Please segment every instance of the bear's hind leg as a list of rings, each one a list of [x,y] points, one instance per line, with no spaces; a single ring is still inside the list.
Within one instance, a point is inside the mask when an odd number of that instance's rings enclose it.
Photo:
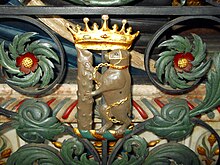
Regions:
[[[113,124],[109,119],[106,113],[107,105],[106,104],[102,106],[101,106],[99,110],[99,112],[101,116],[101,118],[105,120],[106,124],[105,122],[104,126],[103,126],[99,129],[95,131],[100,134],[104,134],[106,130],[107,130],[112,127]]]
[[[120,135],[124,133],[128,126],[130,125],[131,121],[129,117],[125,117],[125,118],[123,121],[122,120],[123,124],[116,132],[116,134]]]

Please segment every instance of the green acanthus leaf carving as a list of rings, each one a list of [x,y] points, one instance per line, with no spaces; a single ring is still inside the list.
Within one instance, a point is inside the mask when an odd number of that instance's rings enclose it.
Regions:
[[[167,50],[159,54],[160,58],[156,61],[155,66],[156,70],[156,74],[158,78],[161,83],[170,85],[173,88],[185,89],[190,87],[193,85],[207,73],[210,68],[211,64],[211,60],[206,60],[207,55],[206,54],[206,45],[198,35],[192,33],[193,39],[193,44],[191,44],[188,38],[176,35],[171,37],[173,38],[160,43],[159,47],[166,47]]]
[[[19,108],[18,110],[18,114],[14,118],[15,123],[14,126],[17,132],[18,136],[24,140],[25,141],[31,143],[31,142],[40,143],[44,142],[46,139],[49,140],[53,140],[55,136],[60,134],[64,132],[65,131],[65,127],[58,120],[55,115],[53,115],[52,111],[48,105],[46,103],[38,101],[31,99],[27,99],[29,100],[25,100]]]
[[[43,73],[48,73],[44,75],[41,79],[42,82],[41,87],[43,87],[47,85],[48,83],[49,85],[50,80],[53,79],[54,79],[54,74],[53,70],[54,66],[53,63],[44,56],[39,56],[39,63],[38,63],[41,68]]]
[[[207,113],[211,111],[219,105],[220,105],[220,67],[220,52],[219,54],[214,56],[213,59],[213,67],[208,74],[208,79],[206,85],[206,95],[204,100],[195,108],[191,111],[190,112],[190,117],[195,117],[195,116]]]
[[[72,139],[65,140],[62,145],[61,151],[60,152],[63,159],[66,165],[98,165],[98,162],[91,158],[87,158],[87,154],[88,153],[84,152],[84,147],[82,143],[76,138],[70,138]]]
[[[42,43],[38,40],[33,42],[29,45],[28,46],[27,48],[26,48],[28,52],[31,52],[37,56],[42,56],[47,58],[48,59],[52,59],[59,63],[60,62],[59,58],[55,52],[50,48],[52,48],[50,44],[46,43]]]
[[[16,60],[16,59],[21,53],[22,55],[24,51],[25,53],[25,47],[27,43],[31,41],[31,39],[30,38],[38,33],[32,32],[26,32],[28,33],[23,33],[25,34],[15,36],[12,43],[10,44],[9,45],[9,50],[11,51],[11,55],[14,60]]]
[[[60,60],[57,54],[53,51],[51,46],[47,43],[43,43],[38,40],[31,42],[31,37],[34,37],[37,33],[32,32],[28,32],[23,34],[15,36],[12,43],[8,46],[9,51],[5,51],[4,42],[1,43],[0,52],[0,63],[6,71],[7,75],[6,81],[11,84],[23,88],[36,86],[35,85],[40,83],[42,88],[50,84],[54,77],[54,72],[55,68],[54,64],[59,64]]]
[[[112,164],[113,165],[125,165],[130,164],[134,165],[138,164],[142,164],[149,152],[149,149],[148,149],[146,140],[136,135],[134,135],[134,136],[126,141],[125,142],[123,146],[123,150],[125,150],[121,153],[122,157],[115,160]],[[130,158],[128,153],[133,153],[130,155]],[[125,153],[126,151],[127,153]]]
[[[192,52],[192,54],[193,54],[195,58],[192,62],[193,65],[195,66],[199,66],[201,63],[206,57],[206,45],[198,35],[194,34],[192,35],[194,39],[193,43],[194,45]]]
[[[36,85],[39,81],[42,76],[42,70],[39,68],[38,68],[35,73],[30,72],[28,75],[24,76],[21,78],[19,78],[15,76],[10,79],[7,80],[7,82],[12,83],[14,85],[19,86],[23,88]]]
[[[156,147],[150,151],[150,152],[143,165],[168,165],[172,164],[191,165],[200,165],[200,162],[197,155],[191,150],[187,147],[181,144],[177,143],[167,143]]]
[[[67,0],[74,3],[83,5],[96,6],[115,6],[124,5],[129,3],[135,0],[88,0],[90,1],[86,0]]]
[[[4,49],[4,40],[1,44],[0,49],[0,63],[5,69],[6,67],[6,71],[9,73],[14,74],[19,74],[20,72],[19,68],[16,67],[16,63],[15,60],[10,59],[9,54],[8,56],[8,52],[5,52]]]
[[[179,140],[184,138],[192,132],[194,124],[190,121],[189,112],[189,108],[186,101],[182,99],[174,99],[176,100],[172,100],[161,109],[161,113],[160,115],[156,115],[152,118],[146,121],[145,128],[145,129],[150,131],[161,137],[165,138],[169,140]]]
[[[15,152],[11,155],[7,161],[7,165],[29,165],[36,164],[36,161],[38,165],[65,165],[63,161],[59,155],[58,151],[56,150],[52,147],[45,144],[28,144],[21,147]]]

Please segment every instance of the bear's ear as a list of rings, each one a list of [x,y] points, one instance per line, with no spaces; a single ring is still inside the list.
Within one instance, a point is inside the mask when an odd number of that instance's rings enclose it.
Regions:
[[[91,56],[92,58],[92,52],[88,51],[90,50],[84,49],[83,49],[76,47],[77,53],[79,54],[83,54],[85,56],[89,56],[87,57]]]

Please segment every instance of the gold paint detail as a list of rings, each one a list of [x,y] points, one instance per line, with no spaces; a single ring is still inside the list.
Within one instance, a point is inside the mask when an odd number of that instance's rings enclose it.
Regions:
[[[9,149],[5,149],[1,154],[1,158],[6,158],[10,157],[11,153],[12,153],[12,149],[8,148]]]
[[[114,107],[118,106],[125,103],[128,99],[128,97],[127,97],[123,99],[121,99],[121,100],[114,103],[113,103],[106,108],[106,114],[108,118],[108,120],[109,120],[113,123],[119,123],[121,122],[116,119],[112,117],[110,117],[110,110]]]
[[[131,35],[132,31],[132,27],[129,27],[126,29],[127,20],[122,20],[122,26],[120,30],[118,30],[118,25],[114,24],[111,30],[108,26],[108,22],[109,18],[107,14],[102,16],[103,24],[100,30],[97,24],[98,23],[93,23],[93,25],[91,29],[88,25],[89,19],[84,17],[83,21],[85,25],[84,31],[83,29],[82,31],[79,25],[75,27],[73,27],[69,24],[67,22],[66,26],[73,36],[74,40],[75,46],[82,49],[101,50],[109,50],[122,49],[126,50],[130,48],[135,38],[139,35],[139,31]]]
[[[215,153],[214,151],[215,155],[219,155],[219,149],[217,149],[216,151],[215,149]]]
[[[95,141],[94,144],[95,147],[102,147],[102,142],[100,141]]]
[[[206,155],[206,151],[204,147],[200,146],[198,146],[197,149],[198,153],[201,155],[205,156]]]
[[[128,65],[124,66],[110,65],[110,68],[117,69],[117,70],[121,70],[125,69],[129,67]]]
[[[214,134],[210,134],[209,138],[208,136],[208,140],[209,142],[211,147],[214,145],[217,140]]]
[[[189,63],[187,59],[183,58],[180,58],[178,61],[178,67],[181,68],[185,68],[188,64]]]
[[[109,144],[110,147],[114,147],[116,143],[115,141],[110,141]]]
[[[94,67],[93,74],[93,79],[99,87],[100,83],[101,82],[98,82],[96,78],[96,74],[99,68],[102,67],[107,67],[111,65],[108,63],[100,63],[100,64]]]
[[[116,134],[116,131],[114,130],[109,130],[110,133],[117,139],[123,138],[123,134]]]
[[[96,78],[96,74],[99,68],[102,67],[110,67],[114,69],[122,70],[128,68],[129,66],[128,65],[124,66],[119,66],[107,63],[100,63],[100,64],[94,67],[93,74],[93,80],[97,83],[98,87],[100,85],[100,81],[99,83]]]
[[[155,141],[151,141],[148,143],[148,147],[153,147],[157,145],[160,141],[161,140],[153,140]]]
[[[73,128],[73,131],[77,136],[82,138],[82,136],[78,128]]]
[[[105,139],[102,135],[97,133],[96,130],[90,130],[91,135],[97,139],[100,140],[105,140]]]
[[[62,143],[58,142],[52,142],[53,145],[57,148],[61,149],[62,147]]]
[[[29,57],[25,57],[22,61],[22,65],[26,68],[31,68],[33,65],[34,64],[33,60]]]

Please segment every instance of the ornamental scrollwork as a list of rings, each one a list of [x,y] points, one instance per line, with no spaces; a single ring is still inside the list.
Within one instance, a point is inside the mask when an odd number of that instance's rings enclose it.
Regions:
[[[148,148],[146,140],[136,135],[134,135],[134,136],[126,141],[125,142],[123,146],[123,152],[121,152],[121,157],[117,158],[112,164],[112,165],[116,165],[123,164],[121,165],[130,164],[138,164],[142,163],[145,158],[148,154]],[[131,156],[129,156],[129,154],[126,153],[130,153],[132,152],[135,154],[131,154]]]
[[[53,148],[53,147],[43,144],[26,144],[18,149],[17,151],[10,156],[7,162],[7,165],[21,165],[19,164],[28,165],[34,164],[36,163],[40,165],[46,164],[51,165],[64,165],[64,163],[60,156],[59,155],[58,151]]]
[[[161,137],[165,138],[169,140],[177,140],[185,138],[185,137],[191,133],[194,127],[194,124],[190,121],[189,112],[189,108],[186,101],[184,100],[172,100],[161,109],[161,113],[160,115],[156,115],[151,119],[147,120],[145,125],[145,129],[155,133],[157,135]]]
[[[31,143],[43,143],[46,139],[49,140],[53,140],[54,137],[64,132],[65,128],[58,120],[55,113],[54,115],[52,111],[50,108],[46,103],[31,99],[30,100],[23,101],[25,102],[19,107],[18,114],[14,116],[13,117],[13,125],[19,137],[23,139],[25,141]]]
[[[60,152],[63,159],[65,163],[65,165],[98,165],[98,161],[97,163],[93,158],[88,158],[87,153],[83,150],[85,150],[83,143],[79,141],[75,138],[65,140],[62,144],[62,147]]]
[[[174,163],[186,165],[192,164],[190,165],[200,165],[200,162],[196,154],[190,149],[184,145],[178,143],[174,143],[170,142],[172,143],[163,144],[159,146],[156,147],[149,152],[149,154],[143,164],[144,165],[154,164],[161,165],[171,165],[169,164]]]

